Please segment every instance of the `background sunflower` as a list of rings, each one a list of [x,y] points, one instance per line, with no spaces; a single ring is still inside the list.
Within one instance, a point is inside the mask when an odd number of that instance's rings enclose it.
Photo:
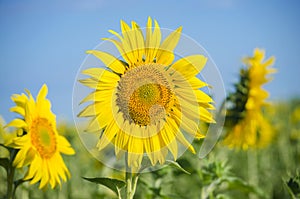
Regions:
[[[271,79],[268,75],[276,71],[272,66],[275,60],[274,56],[264,61],[265,54],[263,50],[255,49],[253,57],[244,58],[243,62],[246,65],[246,69],[241,69],[240,76],[240,82],[236,84],[236,91],[228,96],[228,102],[230,106],[226,116],[227,132],[225,136],[224,143],[225,144],[232,148],[238,148],[247,149],[250,147],[262,147],[268,145],[273,139],[275,132],[263,115],[263,108],[267,106],[266,100],[270,94],[262,88],[263,85],[271,80]]]
[[[45,188],[49,183],[53,189],[57,184],[61,185],[61,180],[66,181],[70,174],[61,156],[61,153],[71,155],[75,153],[69,142],[62,136],[58,134],[56,127],[56,120],[55,116],[51,111],[51,103],[46,97],[48,90],[47,86],[44,84],[40,90],[35,101],[30,92],[26,90],[27,94],[16,94],[12,96],[12,100],[15,102],[16,106],[11,108],[11,111],[18,113],[23,119],[18,118],[11,121],[6,127],[14,127],[23,131],[23,133],[13,139],[9,146],[14,148],[19,149],[14,160],[13,164],[16,168],[20,168],[29,165],[27,173],[23,180],[30,180],[30,184],[40,182],[39,188]]]

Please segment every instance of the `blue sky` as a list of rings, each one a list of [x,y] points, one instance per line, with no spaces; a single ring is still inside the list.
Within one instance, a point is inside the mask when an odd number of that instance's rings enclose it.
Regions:
[[[53,105],[53,111],[60,118],[72,120],[72,91],[77,72],[86,55],[85,51],[93,48],[100,43],[100,38],[110,36],[107,30],[112,29],[118,31],[120,18],[126,21],[136,20],[142,27],[146,23],[148,15],[158,20],[161,27],[174,29],[181,25],[183,26],[183,32],[194,39],[206,49],[220,70],[227,91],[232,90],[232,83],[236,82],[239,69],[241,65],[240,59],[246,55],[251,55],[254,48],[259,47],[264,48],[268,56],[273,55],[277,57],[275,66],[278,70],[273,81],[264,87],[271,93],[271,99],[278,100],[283,100],[300,95],[299,79],[300,71],[300,36],[300,5],[299,1],[282,1],[276,0],[270,1],[248,0],[219,0],[157,1],[145,1],[131,0],[127,1],[105,0],[55,0],[51,1],[39,0],[18,1],[14,0],[0,0],[0,65],[1,69],[0,78],[0,114],[8,121],[17,115],[9,112],[9,108],[13,106],[10,96],[15,93],[22,93],[26,87],[35,95],[44,82],[49,86],[49,97]]]

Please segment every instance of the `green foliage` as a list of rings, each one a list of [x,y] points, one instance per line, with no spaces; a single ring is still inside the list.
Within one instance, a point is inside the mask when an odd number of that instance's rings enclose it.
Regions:
[[[86,178],[84,177],[82,178],[90,182],[91,182],[105,186],[114,192],[119,196],[120,194],[120,189],[124,187],[125,186],[125,182],[117,179],[107,178]]]
[[[246,105],[249,93],[249,74],[248,70],[244,69],[241,69],[240,74],[240,78],[239,82],[234,85],[235,91],[229,94],[229,95],[226,100],[227,106],[227,111],[225,123],[225,126],[231,127],[238,123],[238,122],[244,118]]]
[[[295,199],[300,198],[300,176],[298,172],[297,175],[295,177],[291,177],[288,181],[285,182],[286,188],[287,189],[289,194],[290,194],[291,198]]]
[[[221,197],[230,198],[230,191],[233,190],[239,191],[247,194],[251,193],[255,194],[261,198],[263,198],[263,192],[257,187],[252,186],[248,183],[234,174],[230,172],[230,167],[224,162],[219,162],[215,161],[203,166],[201,170],[199,171],[199,175],[204,184],[202,192],[202,199],[209,198],[217,198]]]

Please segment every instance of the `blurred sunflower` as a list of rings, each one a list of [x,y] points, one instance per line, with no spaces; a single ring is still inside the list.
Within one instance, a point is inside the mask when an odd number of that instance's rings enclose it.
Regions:
[[[149,16],[144,35],[142,30],[134,20],[130,26],[121,20],[121,35],[112,30],[108,31],[116,36],[119,40],[104,38],[116,46],[123,59],[119,59],[108,53],[95,50],[90,50],[86,52],[95,56],[105,64],[106,68],[93,68],[87,69],[81,72],[91,77],[79,81],[95,90],[81,102],[93,101],[77,115],[81,117],[92,117],[86,131],[91,132],[102,132],[97,147],[100,151],[111,143],[115,146],[115,151],[117,158],[126,151],[128,156],[127,165],[132,168],[139,168],[145,152],[154,166],[158,162],[163,165],[169,150],[176,160],[178,153],[178,141],[192,152],[196,152],[182,132],[186,132],[194,138],[201,138],[205,136],[199,131],[198,124],[199,118],[206,122],[214,122],[212,115],[207,109],[213,109],[212,100],[209,96],[199,89],[208,85],[196,77],[206,64],[207,58],[202,55],[191,55],[174,62],[175,56],[173,52],[179,41],[182,28],[180,27],[162,40],[161,30],[155,19],[153,28],[152,20]]]
[[[229,94],[228,101],[231,106],[227,111],[225,126],[229,127],[225,136],[224,143],[230,147],[237,148],[247,149],[250,147],[263,147],[270,143],[273,137],[273,131],[268,121],[264,117],[262,113],[262,108],[268,104],[265,101],[269,96],[268,92],[263,89],[262,85],[272,80],[266,76],[277,71],[273,68],[268,67],[274,64],[275,58],[272,57],[264,61],[265,54],[263,50],[255,49],[253,57],[244,58],[243,61],[247,68],[240,71],[240,82],[235,85],[236,89],[235,93]]]
[[[12,126],[23,130],[23,135],[14,138],[10,146],[19,150],[13,163],[15,167],[20,168],[27,165],[30,165],[24,180],[31,180],[31,185],[39,181],[40,183],[39,188],[45,188],[48,182],[53,189],[57,184],[61,184],[61,180],[66,181],[70,174],[62,158],[60,153],[71,155],[75,153],[70,144],[64,137],[59,135],[56,129],[56,120],[55,116],[51,111],[51,103],[46,97],[48,90],[47,86],[43,85],[38,94],[35,102],[30,92],[26,90],[28,96],[24,94],[16,94],[12,96],[12,100],[15,102],[16,106],[11,108],[11,111],[19,114],[24,118],[22,119],[18,118],[11,121],[6,127]]]
[[[18,132],[7,132],[5,128],[5,122],[1,115],[0,116],[0,143],[4,145],[5,146],[7,146],[11,144],[13,140],[17,135]]]

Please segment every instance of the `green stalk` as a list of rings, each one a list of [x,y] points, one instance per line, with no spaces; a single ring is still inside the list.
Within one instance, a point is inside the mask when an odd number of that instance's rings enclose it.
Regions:
[[[126,195],[126,199],[133,199],[135,194],[138,180],[139,176],[138,174],[133,174],[126,172],[126,180],[127,186],[126,184],[127,188]]]
[[[17,153],[18,150],[12,149],[10,152],[10,158],[8,167],[7,172],[7,193],[6,195],[7,199],[15,199],[16,186],[15,188],[14,184],[14,181],[15,167],[13,167],[13,162]]]
[[[133,199],[135,194],[138,180],[139,174],[133,174],[127,171],[129,170],[128,163],[127,153],[126,152],[125,158],[126,172],[125,170],[126,174],[126,199]]]
[[[15,168],[10,165],[7,172],[7,198],[9,199],[13,199],[15,198],[14,193],[15,193],[14,188],[14,178]]]
[[[136,174],[133,178],[132,192],[132,199],[134,195],[135,194],[138,180],[139,176],[139,174]]]
[[[126,199],[132,199],[132,174],[127,172],[126,170],[126,191],[127,189],[126,194]]]
[[[257,149],[252,149],[254,150],[248,149],[248,155],[247,153],[248,163],[248,176],[249,184],[255,186],[255,187],[258,186],[258,158]],[[258,197],[255,195],[250,193],[249,196],[250,199],[255,199]]]

